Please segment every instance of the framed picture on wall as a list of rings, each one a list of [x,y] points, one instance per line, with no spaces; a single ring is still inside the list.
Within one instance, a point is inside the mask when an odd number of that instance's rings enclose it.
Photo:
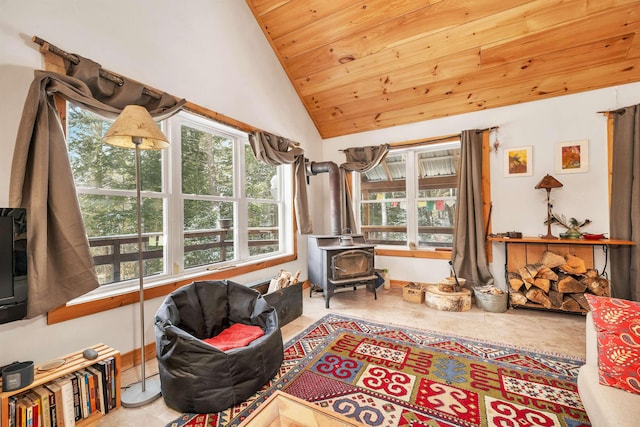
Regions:
[[[504,177],[532,176],[533,169],[532,146],[524,146],[526,147],[510,148],[504,148]]]
[[[555,173],[583,173],[588,171],[588,140],[577,140],[579,141],[562,142],[556,144],[555,157]]]

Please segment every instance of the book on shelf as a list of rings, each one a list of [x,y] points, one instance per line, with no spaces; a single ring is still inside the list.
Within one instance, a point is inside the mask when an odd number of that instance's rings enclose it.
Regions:
[[[41,423],[40,422],[41,416],[40,397],[32,390],[26,391],[26,396],[31,402],[31,419],[27,418],[27,422],[29,426],[34,427],[40,427]]]
[[[16,408],[16,417],[17,415],[16,422],[17,420],[16,427],[27,427],[27,422],[28,414],[27,407],[30,406],[30,402],[25,396],[20,396],[17,401]]]
[[[16,426],[16,409],[17,397],[15,396],[10,396],[8,402],[8,414],[9,426]]]
[[[40,402],[40,425],[43,427],[52,427],[51,420],[49,391],[43,386],[39,386],[33,389],[33,391],[38,397]]]
[[[74,404],[73,387],[71,379],[71,375],[66,375],[54,381],[61,388],[61,400],[57,403],[62,405],[62,418],[64,427],[71,427],[75,426],[75,413]]]
[[[85,368],[93,375],[94,385],[95,405],[96,411],[100,412],[104,415],[106,412],[103,402],[104,398],[103,397],[103,381],[102,374],[95,366],[96,365]]]
[[[103,413],[108,413],[112,409],[110,399],[110,371],[108,365],[104,360],[93,365],[93,368],[97,370],[101,377],[100,383],[101,385],[101,392],[100,396]]]
[[[52,403],[50,405],[52,409],[52,425],[55,427],[64,427],[63,412],[62,396],[62,392],[60,386],[56,383],[52,381],[44,385],[52,394]],[[55,417],[55,425],[53,421]]]
[[[76,377],[79,391],[79,399],[80,405],[81,419],[87,418],[89,414],[89,406],[87,395],[87,382],[85,382],[86,379],[84,373],[79,370],[72,374]]]

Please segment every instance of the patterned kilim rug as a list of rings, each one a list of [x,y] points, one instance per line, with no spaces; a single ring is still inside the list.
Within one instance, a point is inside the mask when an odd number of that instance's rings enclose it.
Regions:
[[[383,324],[335,315],[327,315],[285,345],[285,360],[278,375],[257,394],[241,405],[216,414],[185,414],[166,427],[196,427],[237,426],[277,389],[356,419],[367,426],[561,426],[574,427],[590,425],[578,395],[576,381],[578,370],[584,361],[568,357],[542,353],[428,331]]]

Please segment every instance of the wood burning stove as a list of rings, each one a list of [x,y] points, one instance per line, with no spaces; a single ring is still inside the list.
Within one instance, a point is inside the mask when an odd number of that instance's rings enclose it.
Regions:
[[[374,266],[375,245],[367,244],[362,235],[352,235],[353,244],[348,246],[341,243],[340,236],[334,235],[327,236],[309,236],[308,253],[308,273],[311,284],[310,297],[314,292],[324,292],[325,306],[329,309],[329,301],[337,288],[353,287],[354,291],[358,285],[365,285],[374,292],[374,299],[378,299],[375,290],[376,278]]]

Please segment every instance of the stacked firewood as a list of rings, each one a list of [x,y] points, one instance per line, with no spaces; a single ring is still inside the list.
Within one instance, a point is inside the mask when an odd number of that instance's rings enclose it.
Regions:
[[[562,255],[549,251],[545,251],[540,261],[534,264],[528,264],[508,273],[508,278],[511,289],[509,297],[512,305],[528,305],[532,303],[540,305],[547,309],[553,309],[574,312],[584,312],[590,310],[584,294],[586,292],[601,296],[610,296],[610,285],[607,279],[599,275],[597,270],[586,268],[584,259],[572,254]]]
[[[268,293],[279,290],[298,283],[301,272],[299,269],[293,276],[290,272],[284,270],[280,270],[276,275],[276,276],[271,279],[270,284],[268,289]]]

